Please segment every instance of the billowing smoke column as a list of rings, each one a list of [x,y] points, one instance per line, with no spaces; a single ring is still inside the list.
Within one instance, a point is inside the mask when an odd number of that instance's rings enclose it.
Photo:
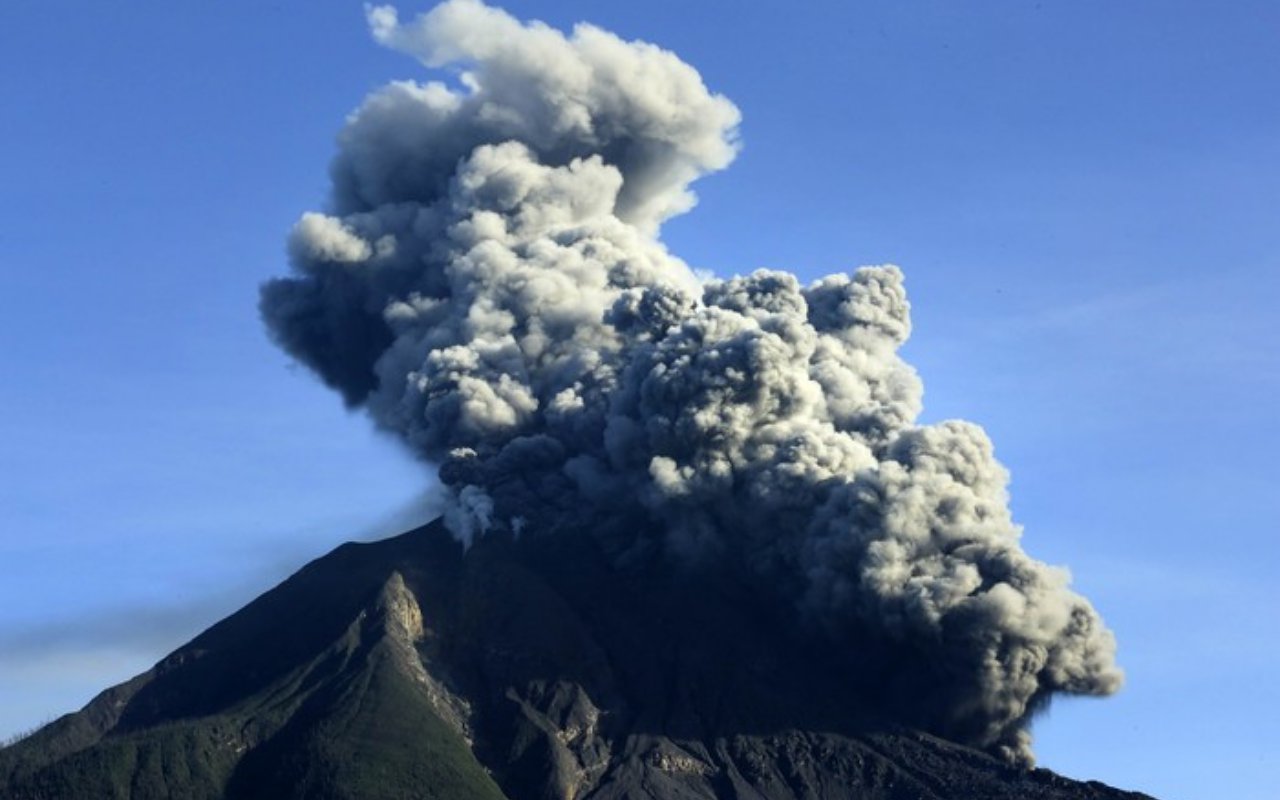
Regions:
[[[662,221],[693,206],[689,182],[732,161],[739,113],[728,100],[707,90],[696,71],[664,50],[581,24],[568,36],[536,22],[526,25],[475,0],[451,0],[407,24],[386,6],[367,12],[375,39],[435,67],[462,65],[457,84],[395,82],[373,93],[349,119],[340,136],[329,211],[304,214],[289,239],[295,276],[266,284],[261,309],[277,342],[433,465],[451,496],[446,521],[465,540],[498,528],[533,537],[589,517],[601,531],[634,531],[619,557],[642,548],[674,558],[711,558],[739,567],[851,650],[889,653],[890,678],[913,723],[1020,761],[1029,760],[1029,715],[1055,693],[1108,694],[1120,684],[1112,637],[1087,601],[1068,589],[1068,576],[1025,555],[1007,507],[1006,476],[981,428],[962,422],[916,426],[922,387],[896,351],[911,331],[902,275],[895,266],[868,267],[803,286],[789,273],[762,271],[728,280],[702,281],[656,238]]]

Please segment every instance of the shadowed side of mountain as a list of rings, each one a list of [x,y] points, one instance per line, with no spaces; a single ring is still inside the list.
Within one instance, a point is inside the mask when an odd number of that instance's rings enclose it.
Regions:
[[[423,591],[425,597],[445,597],[450,574],[460,561],[461,549],[446,536],[424,536],[417,532],[373,544],[347,544],[315,562],[161,661],[150,671],[99,696],[79,713],[64,717],[0,754],[0,796],[8,798],[241,798],[498,798],[503,797],[457,732],[435,714],[422,684],[412,638],[417,634],[400,619],[408,603],[418,620],[422,616],[398,569],[430,572],[438,589]]]
[[[511,798],[515,800],[763,798],[982,798],[1110,799],[1143,797],[1096,784],[1072,782],[1045,770],[1017,770],[977,751],[902,727],[867,688],[880,677],[832,654],[782,607],[736,579],[737,570],[674,568],[658,559],[621,568],[600,550],[598,537],[566,532],[538,540],[483,539],[466,552],[437,522],[390,540],[339,547],[164,659],[149,671],[0,753],[0,797],[18,800],[73,798]]]

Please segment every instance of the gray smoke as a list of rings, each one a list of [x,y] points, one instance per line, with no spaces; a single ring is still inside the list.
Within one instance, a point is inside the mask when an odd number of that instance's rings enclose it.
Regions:
[[[662,221],[693,206],[692,180],[726,166],[735,155],[738,110],[670,52],[583,24],[567,36],[540,23],[524,24],[475,0],[451,0],[406,24],[387,6],[367,11],[374,38],[435,68],[454,66],[453,83],[397,81],[375,92],[351,115],[340,135],[329,211],[304,214],[290,236],[293,277],[270,281],[262,291],[262,313],[279,344],[437,469],[449,495],[446,522],[463,540],[500,530],[533,537],[589,519],[621,559],[643,552],[736,565],[840,645],[881,666],[887,692],[897,692],[910,722],[1023,762],[1030,760],[1028,720],[1055,693],[1106,695],[1120,685],[1112,637],[1086,599],[1069,590],[1067,573],[1026,556],[1008,509],[1005,474],[981,428],[964,422],[917,425],[922,386],[897,351],[911,331],[902,273],[894,266],[868,267],[803,286],[790,273],[763,271],[727,280],[702,281],[657,238]]]

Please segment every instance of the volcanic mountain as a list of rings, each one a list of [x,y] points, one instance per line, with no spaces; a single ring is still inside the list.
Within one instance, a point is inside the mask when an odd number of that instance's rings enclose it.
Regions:
[[[679,570],[640,563],[621,566],[600,551],[598,536],[562,534],[533,546],[519,538],[486,537],[465,549],[437,522],[387,540],[340,546],[132,679],[0,753],[0,796],[11,800],[189,798],[419,798],[540,800],[554,798],[1073,798],[1140,798],[1144,795],[1066,779],[1046,770],[1014,768],[981,752],[894,723],[892,708],[877,707],[871,690],[778,610],[729,573],[706,565]]]

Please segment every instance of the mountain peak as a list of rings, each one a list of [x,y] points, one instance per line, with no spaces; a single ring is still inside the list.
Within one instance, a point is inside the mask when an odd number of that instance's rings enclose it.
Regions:
[[[17,799],[197,797],[258,798],[687,798],[1134,798],[1138,795],[1008,766],[983,753],[893,723],[848,686],[849,676],[741,585],[709,573],[696,580],[666,571],[619,567],[582,543],[525,547],[517,540],[483,540],[466,551],[437,522],[389,540],[340,546],[159,662],[152,670],[99,696],[79,713],[64,717],[0,755],[0,795]]]

